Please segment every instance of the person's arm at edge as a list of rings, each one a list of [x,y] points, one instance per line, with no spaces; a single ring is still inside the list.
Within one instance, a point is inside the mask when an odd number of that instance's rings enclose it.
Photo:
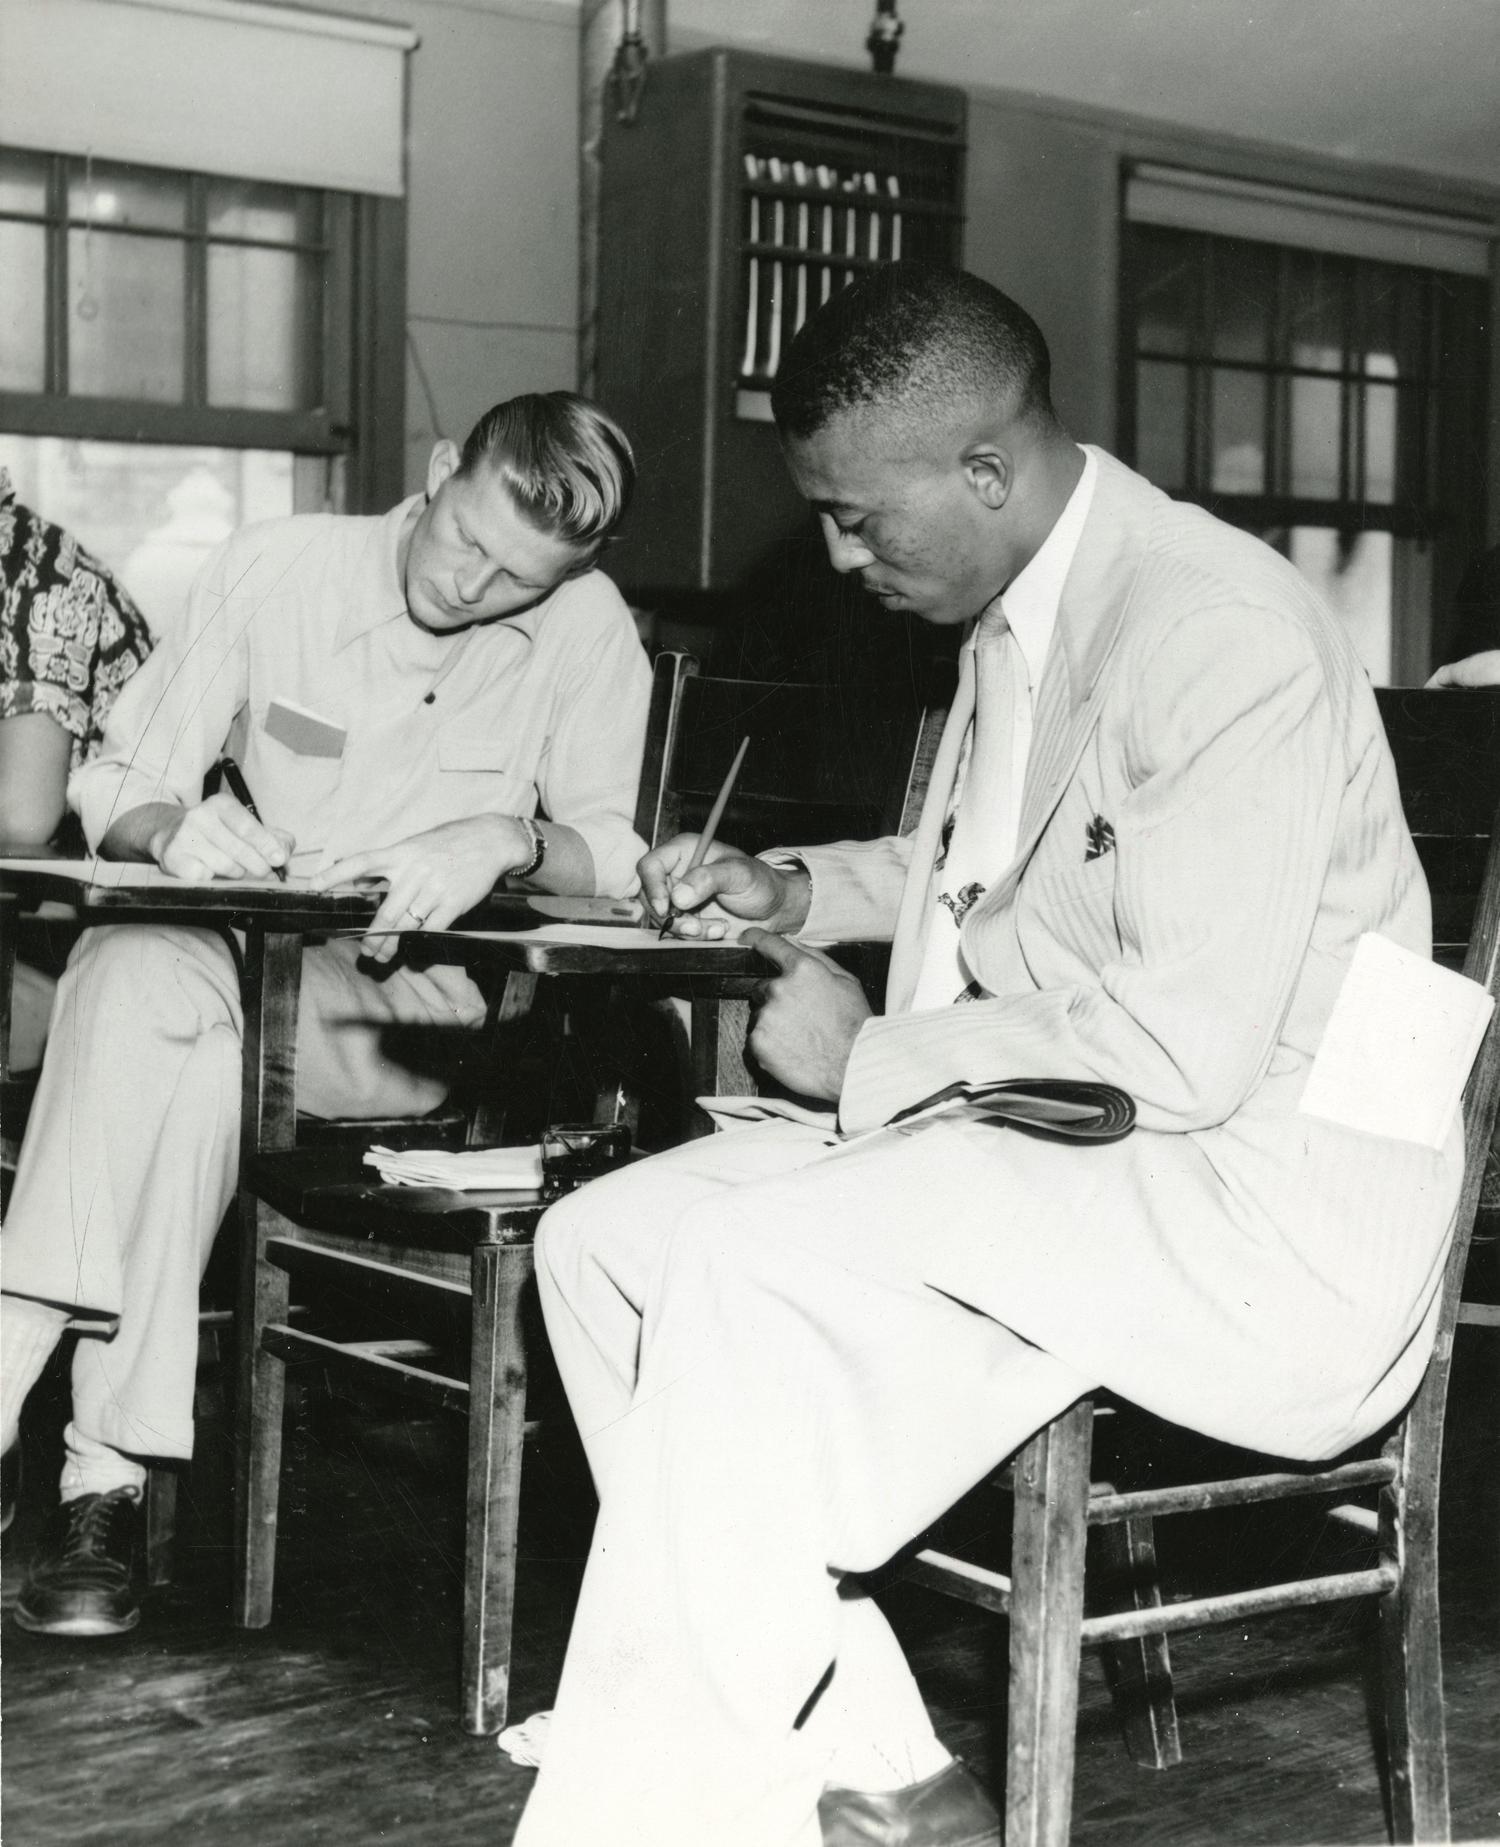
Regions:
[[[10,847],[42,846],[51,840],[66,811],[66,792],[72,745],[71,735],[51,714],[35,709],[0,717],[0,840]]]
[[[635,889],[634,869],[644,847],[633,824],[651,690],[651,673],[633,622],[614,584],[600,572],[590,572],[570,587],[584,606],[554,613],[585,623],[599,636],[585,660],[574,669],[546,754],[537,772],[541,814],[534,819],[548,843],[541,870],[525,887],[559,894],[627,896]]]

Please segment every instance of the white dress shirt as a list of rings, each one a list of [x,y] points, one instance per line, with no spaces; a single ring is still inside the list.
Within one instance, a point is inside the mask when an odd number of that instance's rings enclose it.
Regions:
[[[1010,796],[1000,832],[942,861],[936,875],[925,949],[911,1009],[942,1007],[971,993],[974,981],[962,955],[961,930],[965,916],[987,887],[1008,867],[1017,850],[1022,792],[1030,753],[1038,693],[1057,621],[1062,592],[1087,518],[1098,470],[1094,455],[1084,451],[1084,468],[1066,505],[1038,551],[998,598],[1014,641],[1008,687],[1012,708],[1013,741],[1010,765]],[[954,823],[962,803],[973,737],[972,723],[956,778],[946,835],[955,837]],[[964,643],[964,652],[973,655],[977,622]]]

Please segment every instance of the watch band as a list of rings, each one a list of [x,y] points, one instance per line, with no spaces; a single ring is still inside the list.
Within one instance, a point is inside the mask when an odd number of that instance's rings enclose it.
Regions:
[[[532,852],[526,863],[513,869],[510,876],[519,879],[532,878],[542,866],[547,850],[547,841],[539,825],[531,817],[516,817],[527,835]]]

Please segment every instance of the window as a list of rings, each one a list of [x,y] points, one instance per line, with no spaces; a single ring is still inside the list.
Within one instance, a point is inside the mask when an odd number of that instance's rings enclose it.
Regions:
[[[325,484],[321,460],[299,458],[286,451],[109,442],[86,439],[0,435],[0,465],[9,471],[20,499],[69,531],[118,574],[157,637],[173,625],[184,608],[189,585],[209,553],[240,525],[338,503]]]
[[[21,499],[74,532],[123,577],[157,632],[174,621],[198,562],[228,531],[249,520],[313,510],[383,510],[402,492],[404,376],[375,372],[372,355],[390,349],[404,314],[404,207],[401,200],[0,147],[0,461],[11,470]]]
[[[1131,222],[1125,236],[1122,446],[1141,471],[1163,488],[1258,533],[1293,560],[1344,617],[1375,682],[1421,678],[1429,666],[1429,625],[1440,563],[1449,582],[1478,538],[1482,480],[1484,284],[1471,276],[1162,224]]]
[[[0,316],[0,420],[5,427],[99,436],[224,443],[331,453],[347,448],[351,217],[349,198],[313,189],[0,149],[0,268],[9,312]]]

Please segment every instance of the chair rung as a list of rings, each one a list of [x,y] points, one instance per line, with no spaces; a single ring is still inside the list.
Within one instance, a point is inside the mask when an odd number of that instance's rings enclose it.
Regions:
[[[1098,1494],[1090,1498],[1086,1517],[1092,1526],[1132,1519],[1202,1511],[1214,1508],[1337,1492],[1347,1488],[1386,1485],[1396,1478],[1396,1463],[1384,1458],[1375,1458],[1312,1474],[1272,1473],[1201,1484],[1190,1484],[1130,1492]]]
[[[906,1579],[997,1613],[1008,1613],[1011,1593],[1011,1580],[1004,1575],[932,1549],[924,1549],[908,1561],[901,1574]]]
[[[1372,1539],[1379,1538],[1379,1518],[1375,1510],[1357,1504],[1345,1503],[1328,1509],[1328,1518],[1341,1523]]]
[[[391,1338],[338,1343],[344,1351],[367,1358],[377,1357],[394,1359],[413,1360],[433,1357],[437,1351],[431,1343],[417,1338]]]
[[[1333,1574],[1245,1591],[1159,1606],[1105,1614],[1084,1619],[1081,1639],[1085,1645],[1126,1640],[1150,1634],[1163,1634],[1240,1620],[1263,1613],[1385,1594],[1396,1587],[1400,1576],[1395,1566],[1385,1565],[1362,1571]]]
[[[306,1260],[329,1264],[337,1264],[387,1277],[395,1278],[420,1288],[431,1288],[466,1297],[473,1294],[469,1283],[430,1274],[395,1263],[388,1263],[343,1249],[330,1248],[313,1241],[313,1235],[293,1237],[274,1234],[265,1239],[267,1260],[284,1267]]]
[[[261,1337],[264,1349],[281,1360],[316,1359],[333,1366],[372,1368],[404,1386],[451,1408],[467,1409],[469,1394],[468,1382],[412,1365],[402,1359],[366,1350],[384,1343],[337,1342],[278,1323],[267,1324]]]
[[[1459,1324],[1491,1328],[1500,1328],[1500,1304],[1461,1301],[1458,1307],[1457,1318]]]

